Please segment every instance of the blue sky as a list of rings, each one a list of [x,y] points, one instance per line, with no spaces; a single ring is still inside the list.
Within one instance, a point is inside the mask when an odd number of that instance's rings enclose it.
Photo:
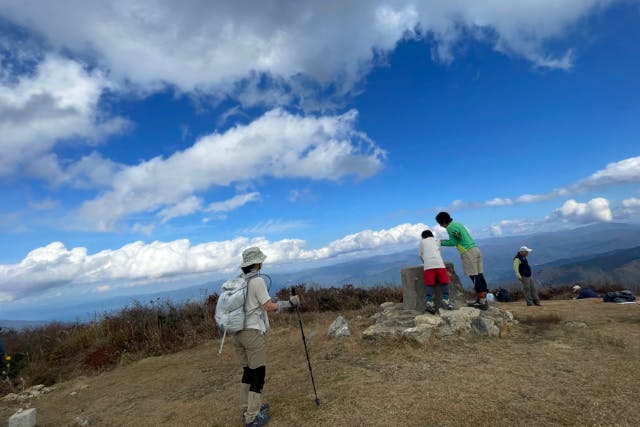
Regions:
[[[240,2],[186,2],[178,9],[172,1],[43,2],[0,2],[0,305],[60,302],[80,297],[105,297],[170,282],[173,287],[235,273],[242,249],[259,244],[268,255],[271,268],[322,262],[414,246],[421,229],[434,226],[434,214],[445,208],[477,237],[525,234],[602,222],[637,222],[640,218],[640,48],[639,1],[539,1],[535,2],[413,1],[294,2],[264,1],[248,9]]]

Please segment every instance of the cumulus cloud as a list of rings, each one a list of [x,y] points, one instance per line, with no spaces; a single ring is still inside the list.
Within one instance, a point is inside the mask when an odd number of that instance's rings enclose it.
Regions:
[[[132,214],[175,206],[162,213],[163,218],[169,218],[181,212],[197,210],[197,200],[190,197],[195,193],[216,186],[228,186],[233,183],[249,181],[260,177],[321,179],[336,180],[351,175],[361,178],[368,177],[382,168],[385,152],[354,128],[357,112],[351,111],[337,116],[304,117],[273,109],[246,126],[237,126],[222,134],[214,133],[201,138],[192,146],[165,159],[158,157],[121,170],[114,176],[112,189],[83,204],[78,214],[85,223],[101,230],[113,230],[119,220]],[[222,203],[211,203],[206,210],[217,212],[233,209],[257,198],[257,193],[247,193]]]
[[[461,200],[454,200],[448,208],[452,210],[459,209],[466,209],[514,205],[518,204],[537,203],[577,194],[581,194],[590,191],[611,186],[640,182],[640,156],[625,159],[617,162],[610,163],[603,169],[597,171],[588,177],[580,180],[565,187],[558,188],[543,194],[524,194],[514,198],[502,198],[498,197],[482,202],[469,202]]]
[[[584,222],[599,221],[608,222],[612,220],[613,216],[607,199],[603,198],[595,198],[586,203],[581,203],[571,199],[565,202],[562,207],[555,211],[555,215],[563,219],[568,219],[577,222]]]
[[[362,231],[332,242],[326,247],[315,249],[305,249],[306,241],[298,239],[285,239],[273,242],[261,237],[252,238],[240,237],[229,240],[192,245],[187,239],[165,242],[155,241],[151,243],[135,242],[114,250],[106,250],[90,255],[84,247],[68,249],[60,241],[31,251],[20,263],[0,265],[0,301],[11,301],[27,297],[58,293],[62,290],[74,285],[104,291],[126,285],[130,286],[165,277],[201,273],[230,274],[237,271],[242,250],[250,246],[260,246],[268,256],[268,262],[273,265],[294,261],[306,261],[326,259],[347,254],[360,254],[385,248],[391,248],[417,243],[420,232],[427,227],[423,224],[402,224],[389,229]]]
[[[2,15],[9,20],[38,32],[53,46],[97,57],[100,64],[111,71],[115,77],[141,85],[154,87],[165,82],[187,91],[207,90],[212,87],[232,89],[239,80],[249,80],[255,90],[262,76],[285,80],[289,85],[305,76],[324,85],[333,84],[349,91],[379,58],[392,50],[404,39],[423,39],[433,43],[434,58],[447,62],[455,57],[456,47],[470,37],[491,44],[497,51],[525,58],[538,67],[567,69],[573,65],[573,50],[553,51],[546,44],[559,37],[588,13],[611,4],[614,0],[593,0],[482,2],[473,0],[425,1],[356,0],[347,2],[333,0],[321,2],[310,0],[283,3],[275,0],[255,2],[251,5],[252,13],[247,14],[245,3],[232,1],[190,2],[178,7],[171,0],[90,2],[76,1],[39,2],[0,0]]]
[[[28,172],[33,176],[57,183],[74,179],[76,173],[86,172],[83,164],[63,172],[60,160],[51,151],[61,140],[82,139],[84,143],[94,144],[108,135],[119,132],[127,128],[128,122],[121,118],[106,118],[99,113],[99,102],[101,95],[109,84],[99,71],[87,71],[81,63],[49,54],[38,64],[33,74],[12,78],[5,76],[0,81],[0,153],[0,179],[9,175]],[[88,160],[96,160],[90,156]]]
[[[633,217],[640,216],[640,198],[631,197],[622,201],[621,206],[621,210],[623,215],[629,217]]]
[[[542,218],[510,219],[502,220],[492,224],[482,231],[490,236],[498,237],[505,235],[512,235],[533,233],[543,231],[551,231],[593,222],[609,222],[613,220],[614,216],[609,200],[599,197],[590,200],[584,204],[573,199],[568,200],[561,206]],[[631,198],[623,201],[619,212],[624,212],[627,208],[626,214],[631,215],[635,212],[640,214],[640,199]]]

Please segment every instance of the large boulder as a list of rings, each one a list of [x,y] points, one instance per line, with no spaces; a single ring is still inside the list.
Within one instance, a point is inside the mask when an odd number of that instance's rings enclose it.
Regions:
[[[403,294],[403,304],[405,309],[409,310],[424,311],[426,299],[426,292],[423,277],[423,266],[408,267],[401,270],[401,274]],[[466,301],[462,284],[454,269],[453,263],[449,262],[444,262],[451,280],[449,287],[450,302],[456,307],[461,307],[466,306]],[[434,302],[439,309],[441,297],[441,289],[437,285],[434,289]]]

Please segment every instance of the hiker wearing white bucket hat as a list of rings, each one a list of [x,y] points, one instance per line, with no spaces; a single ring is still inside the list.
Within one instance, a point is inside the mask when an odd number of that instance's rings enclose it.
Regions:
[[[269,295],[266,283],[260,272],[263,263],[267,257],[258,247],[249,247],[242,252],[242,262],[240,266],[247,286],[245,308],[245,324],[243,329],[234,335],[234,343],[237,357],[243,369],[241,384],[241,400],[242,420],[245,426],[256,427],[266,425],[270,419],[268,404],[262,404],[262,391],[265,383],[266,367],[266,332],[270,330],[269,319],[266,312],[280,312],[300,305],[298,296],[290,296],[289,301],[273,301]]]
[[[532,272],[527,259],[528,255],[533,250],[525,246],[521,246],[518,251],[518,252],[514,258],[513,267],[516,276],[523,286],[523,291],[527,306],[533,306],[531,305],[541,306],[537,288],[532,277]]]

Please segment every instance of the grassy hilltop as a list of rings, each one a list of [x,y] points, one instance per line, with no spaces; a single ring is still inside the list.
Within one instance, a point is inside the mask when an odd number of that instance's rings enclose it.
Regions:
[[[297,319],[293,314],[273,315],[273,330],[269,335],[266,398],[272,405],[273,426],[434,425],[640,425],[640,414],[635,410],[640,389],[640,306],[604,303],[600,300],[544,300],[544,307],[525,307],[521,301],[501,305],[521,320],[504,338],[442,341],[433,340],[422,346],[402,340],[367,342],[360,338],[380,300],[401,300],[399,288],[377,288],[370,294],[356,287],[328,290],[307,290],[302,293],[306,306],[303,321],[321,406],[316,408]],[[237,392],[240,373],[230,340],[218,356],[219,337],[211,326],[212,300],[208,304],[174,307],[168,305],[131,307],[93,324],[66,329],[61,324],[28,331],[26,336],[5,337],[11,347],[20,339],[30,339],[29,362],[18,376],[30,382],[56,383],[56,389],[30,402],[38,409],[38,425],[73,425],[75,417],[82,416],[94,425],[238,425]],[[339,312],[351,322],[352,337],[341,340],[327,339],[326,330]],[[6,418],[27,402],[0,401],[0,417]],[[14,392],[21,387],[19,380],[13,382]],[[40,339],[40,357],[35,357]]]

